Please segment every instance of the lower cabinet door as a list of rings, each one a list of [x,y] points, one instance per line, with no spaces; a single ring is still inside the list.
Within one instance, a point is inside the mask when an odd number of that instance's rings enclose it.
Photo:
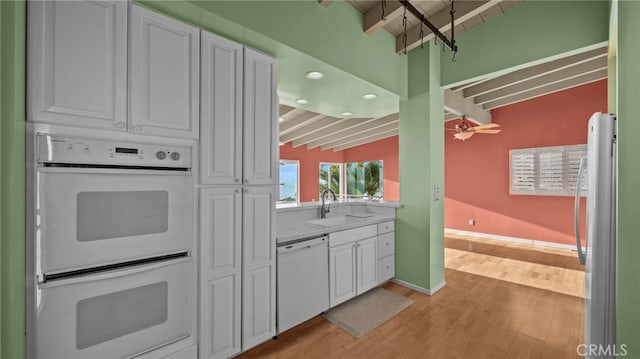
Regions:
[[[241,276],[242,220],[242,187],[230,188],[209,188],[200,190],[200,310],[199,356],[202,359],[227,358],[241,352],[241,290],[242,280]]]
[[[242,273],[243,277],[242,284],[243,288],[242,293],[243,302],[242,313],[242,350],[245,351],[272,338],[276,332],[276,254],[275,231],[275,216],[276,186],[257,186],[243,188],[243,237],[242,248],[243,254]]]
[[[346,244],[330,248],[329,253],[330,281],[330,306],[333,307],[355,296],[356,294],[356,265],[355,242]]]
[[[356,286],[358,295],[366,291],[375,287],[378,283],[377,278],[378,270],[377,237],[373,237],[371,238],[359,241],[356,245],[357,256],[356,260],[357,264],[357,281]]]

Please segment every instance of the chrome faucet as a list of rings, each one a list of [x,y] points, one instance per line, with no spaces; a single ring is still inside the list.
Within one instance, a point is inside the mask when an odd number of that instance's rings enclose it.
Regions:
[[[325,199],[326,195],[330,193],[332,196],[334,201],[337,199],[335,194],[331,189],[327,188],[327,189],[323,190],[321,194],[321,196],[322,204],[320,210],[320,218],[326,218],[326,214],[331,211],[330,210],[330,202],[326,203],[325,204]]]

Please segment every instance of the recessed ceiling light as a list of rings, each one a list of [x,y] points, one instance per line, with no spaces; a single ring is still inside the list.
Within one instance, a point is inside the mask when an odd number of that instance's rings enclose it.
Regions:
[[[368,94],[364,94],[363,97],[365,99],[373,99],[377,98],[377,95],[373,93],[366,93]]]
[[[349,111],[344,111],[346,112],[342,112],[341,115],[347,117],[352,116],[353,114],[353,113]]]
[[[306,73],[306,78],[315,80],[324,78],[324,74],[318,71],[311,71]]]
[[[301,98],[297,99],[295,101],[296,104],[301,105],[308,104],[309,102],[308,100]]]

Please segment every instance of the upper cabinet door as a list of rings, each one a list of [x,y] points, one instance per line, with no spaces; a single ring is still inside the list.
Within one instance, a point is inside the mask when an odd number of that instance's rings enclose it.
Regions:
[[[278,126],[276,82],[276,65],[274,59],[245,47],[244,68],[244,149],[243,153],[244,163],[243,170],[244,184],[277,184],[277,170],[279,157],[278,152]]]
[[[201,99],[200,103],[201,119],[201,134],[200,138],[201,154],[201,184],[240,184],[242,177],[242,94],[243,46],[207,32],[202,32],[201,66]]]
[[[127,2],[123,1],[29,1],[28,51],[29,76],[28,117],[30,121],[55,123],[65,125],[126,130],[126,83]]]
[[[135,5],[131,5],[131,30],[129,51],[130,57],[130,132],[173,137],[197,139],[199,132],[199,64],[200,30],[196,28],[155,13]]]

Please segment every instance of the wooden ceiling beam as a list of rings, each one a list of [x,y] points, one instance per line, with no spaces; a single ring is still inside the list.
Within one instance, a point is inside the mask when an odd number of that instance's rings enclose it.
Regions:
[[[459,25],[473,17],[500,3],[500,0],[474,0],[472,1],[456,1],[454,6],[455,12],[455,25]],[[449,12],[450,8],[447,6],[432,16],[427,18],[431,23],[443,33],[450,30],[451,26],[450,20],[451,20]],[[417,47],[421,44],[420,32],[421,26],[419,24],[407,30],[407,51]],[[399,34],[396,38],[396,51],[398,54],[404,52],[403,34]],[[423,25],[423,40],[425,43],[436,36],[427,27]]]
[[[282,104],[280,104],[279,107],[279,116],[282,117],[284,116],[295,109],[295,107],[290,106]]]
[[[603,56],[594,59],[587,62],[580,63],[574,66],[568,67],[562,70],[549,73],[545,75],[534,78],[527,81],[519,82],[479,96],[474,98],[474,102],[479,105],[483,104],[531,90],[566,80],[599,70],[607,69],[607,58]]]
[[[309,111],[302,113],[295,117],[289,119],[280,123],[280,135],[284,135],[293,131],[299,128],[308,124],[326,117],[325,115],[324,115]]]
[[[340,120],[336,118],[327,116],[327,117],[321,119],[313,122],[308,125],[294,130],[284,135],[280,131],[280,136],[279,141],[283,143],[290,142],[306,135],[330,126],[337,124]]]
[[[399,134],[399,129],[398,128],[380,132],[366,136],[359,137],[350,142],[346,142],[340,145],[338,145],[332,148],[333,152],[341,151],[350,148],[373,142],[386,138],[396,136]]]
[[[369,123],[375,120],[375,118],[351,118],[349,119],[341,119],[335,123],[331,126],[323,128],[313,132],[308,133],[303,136],[299,137],[293,141],[292,146],[295,148],[306,144],[310,142],[329,137],[336,133],[340,133],[351,128],[355,126],[362,125]]]
[[[573,66],[580,63],[589,61],[601,57],[605,57],[607,49],[605,46],[597,49],[555,60],[512,72],[508,74],[475,84],[463,90],[463,96],[467,98],[481,95],[516,83],[525,81]]]
[[[380,1],[365,13],[363,19],[363,31],[368,35],[372,34],[387,23],[393,20],[401,15],[403,11],[402,5],[397,0],[389,0],[385,1],[386,5],[384,9],[384,20],[383,17],[383,3]]]
[[[446,111],[459,116],[467,115],[468,119],[469,120],[479,125],[488,124],[492,122],[490,113],[470,100],[465,98],[461,95],[454,91],[449,89],[444,89],[444,107]]]
[[[483,105],[483,109],[487,110],[527,100],[552,93],[578,86],[593,82],[607,78],[607,69],[603,69],[583,75],[569,79],[528,91],[487,103]]]
[[[399,122],[399,116],[397,113],[380,118],[376,118],[366,122],[352,126],[336,131],[332,130],[322,136],[318,136],[314,139],[305,143],[308,149],[311,149],[325,145],[332,142],[336,141],[355,135],[393,123]],[[297,141],[293,146],[300,144],[303,141]]]

